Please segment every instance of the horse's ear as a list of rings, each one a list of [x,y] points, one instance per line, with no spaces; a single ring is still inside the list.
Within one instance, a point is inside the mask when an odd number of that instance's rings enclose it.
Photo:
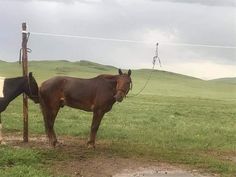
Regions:
[[[129,68],[128,72],[128,76],[132,75],[131,74],[131,70]]]
[[[33,76],[32,72],[29,72],[29,78],[32,78]]]
[[[119,74],[120,75],[124,74],[123,73],[121,69],[118,70]]]

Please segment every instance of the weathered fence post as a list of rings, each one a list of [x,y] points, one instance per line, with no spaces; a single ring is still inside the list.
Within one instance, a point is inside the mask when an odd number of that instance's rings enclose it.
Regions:
[[[28,36],[26,23],[22,23],[22,64],[23,76],[29,77],[28,76],[28,59],[27,48]],[[24,142],[28,142],[28,98],[26,94],[23,94],[23,140]]]

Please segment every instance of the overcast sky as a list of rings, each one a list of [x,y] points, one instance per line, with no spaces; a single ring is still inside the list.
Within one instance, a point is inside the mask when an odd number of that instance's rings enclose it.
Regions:
[[[100,63],[112,65],[122,68],[152,68],[152,61],[155,51],[155,43],[159,42],[159,55],[163,65],[161,69],[193,76],[205,79],[209,79],[223,77],[236,77],[236,49],[228,48],[214,48],[191,46],[180,46],[175,44],[183,43],[220,46],[236,46],[236,0],[0,0],[0,60],[10,61],[14,61],[18,60],[19,50],[21,43],[21,22],[27,22],[29,30],[31,33],[28,46],[33,50],[29,56],[31,60],[54,60],[59,59],[75,61],[80,60],[89,60]],[[33,32],[73,35],[140,41],[147,43],[134,43],[74,38],[42,36],[33,34]]]

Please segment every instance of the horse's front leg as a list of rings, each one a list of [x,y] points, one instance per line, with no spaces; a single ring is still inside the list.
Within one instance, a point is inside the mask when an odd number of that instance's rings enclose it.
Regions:
[[[0,143],[1,145],[3,140],[2,133],[2,127],[1,116],[1,112],[0,114]]]
[[[87,143],[89,149],[90,147],[95,148],[95,142],[97,131],[99,128],[99,126],[103,117],[105,113],[106,112],[104,112],[100,110],[97,110],[93,112],[93,118],[91,126],[90,137]]]

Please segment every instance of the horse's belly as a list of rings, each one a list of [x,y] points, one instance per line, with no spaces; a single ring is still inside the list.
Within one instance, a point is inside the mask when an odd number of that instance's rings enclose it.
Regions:
[[[93,105],[91,103],[78,101],[79,100],[66,100],[65,105],[69,106],[70,107],[82,110],[89,112],[93,111]]]
[[[67,106],[78,109],[89,112],[92,112],[93,111],[91,107],[89,107],[82,105],[67,105]]]

